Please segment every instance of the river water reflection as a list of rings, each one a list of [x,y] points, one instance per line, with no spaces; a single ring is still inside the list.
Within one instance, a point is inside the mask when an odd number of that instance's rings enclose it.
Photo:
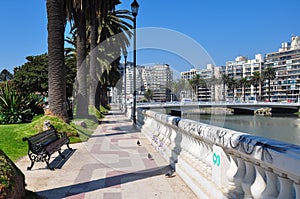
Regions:
[[[276,116],[268,117],[264,116],[242,115],[186,115],[182,117],[185,118],[190,119],[202,122],[208,124],[238,131],[269,138],[278,140],[298,145],[300,145],[300,118],[291,116]]]

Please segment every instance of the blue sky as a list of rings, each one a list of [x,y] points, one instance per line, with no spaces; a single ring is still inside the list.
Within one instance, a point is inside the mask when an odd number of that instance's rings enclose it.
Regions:
[[[140,11],[137,20],[137,28],[153,27],[165,28],[176,31],[193,39],[207,51],[217,65],[225,65],[226,61],[232,60],[239,55],[247,56],[252,59],[256,53],[265,53],[277,51],[280,46],[281,42],[289,41],[292,35],[300,35],[300,0],[259,0],[246,1],[238,0],[218,1],[214,0],[208,1],[191,0],[184,3],[172,0],[138,0],[140,7]],[[46,0],[4,0],[0,2],[0,23],[1,27],[0,38],[0,70],[6,68],[12,71],[13,67],[22,65],[26,61],[25,56],[41,54],[47,52],[47,33]],[[172,53],[153,50],[141,50],[138,54],[138,64],[157,63],[168,63],[177,70],[182,71],[191,67],[187,60],[183,60],[177,56],[172,55]],[[130,9],[131,0],[122,0],[123,4],[117,7],[120,9],[125,8]],[[130,54],[127,60],[131,61]]]

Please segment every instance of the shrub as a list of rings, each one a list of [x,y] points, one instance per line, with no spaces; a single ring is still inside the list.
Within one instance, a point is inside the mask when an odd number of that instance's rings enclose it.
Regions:
[[[40,106],[41,102],[41,98],[34,94],[23,95],[19,93],[12,89],[13,88],[6,83],[4,87],[0,87],[0,124],[14,124],[29,121],[33,118],[33,116],[43,113],[42,107]]]

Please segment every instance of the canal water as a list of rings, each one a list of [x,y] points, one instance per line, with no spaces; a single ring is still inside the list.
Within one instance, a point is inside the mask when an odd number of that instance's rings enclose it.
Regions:
[[[190,119],[202,122],[208,124],[238,131],[255,135],[265,137],[282,141],[298,145],[300,145],[300,119],[296,116],[264,116],[242,115],[204,115],[196,114],[198,115],[193,114],[189,115],[183,115],[183,118]]]

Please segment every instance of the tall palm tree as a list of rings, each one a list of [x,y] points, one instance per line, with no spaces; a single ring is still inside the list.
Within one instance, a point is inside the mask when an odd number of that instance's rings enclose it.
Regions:
[[[254,71],[251,77],[250,76],[250,80],[251,84],[255,87],[255,100],[257,100],[257,96],[258,86],[260,85],[262,77],[261,76],[260,72],[258,71],[255,72]]]
[[[273,80],[276,76],[276,74],[275,69],[270,66],[268,66],[263,72],[263,78],[268,80],[268,99],[270,102],[271,96],[271,88],[270,90],[271,84],[271,80]]]
[[[97,19],[98,16],[105,17],[109,11],[114,10],[114,6],[119,3],[119,0],[84,0],[86,1],[78,0],[68,0],[66,8],[68,14],[68,18],[73,20],[75,25],[77,38],[77,78],[78,82],[77,103],[77,111],[78,115],[88,115],[88,97],[87,93],[88,87],[87,83],[88,67],[88,62],[86,61],[87,53],[87,24],[92,25],[90,26],[91,32],[91,42],[90,46],[92,51],[96,46],[98,26]],[[94,55],[90,61],[92,66],[90,69],[92,69],[89,74],[92,74],[91,78],[93,83],[91,89],[94,90],[95,84],[95,72],[93,71],[96,64],[96,59]]]
[[[246,94],[245,89],[249,86],[249,82],[247,78],[248,77],[244,77],[240,79],[239,79],[238,83],[241,87],[243,91],[242,90],[243,94],[243,101],[245,102],[246,101],[245,94]]]
[[[228,85],[229,80],[229,76],[226,74],[222,74],[221,77],[221,81],[223,85],[223,92],[224,90],[223,97],[224,102],[226,99],[226,85]]]
[[[120,77],[119,68],[119,64],[121,52],[125,53],[127,52],[127,48],[130,44],[130,39],[132,35],[131,31],[132,27],[126,20],[133,21],[132,17],[129,11],[125,10],[116,10],[108,13],[106,17],[99,19],[99,36],[98,40],[100,45],[99,46],[100,56],[100,60],[98,56],[99,66],[97,70],[97,74],[101,85],[98,85],[96,93],[96,100],[95,104],[97,108],[99,104],[105,106],[107,102],[105,99],[107,99],[106,92],[108,84],[112,86],[116,84]],[[102,97],[98,98],[100,94]]]
[[[193,78],[189,80],[189,82],[192,88],[194,94],[195,94],[197,102],[198,100],[198,88],[200,84],[201,78],[199,74],[195,74],[197,75],[193,76]]]
[[[99,55],[96,48],[98,44],[102,42],[103,41],[98,41],[99,36],[99,32],[101,32],[101,27],[99,31],[99,25],[103,25],[102,24],[101,22],[107,18],[111,18],[107,16],[115,10],[115,5],[120,4],[119,0],[108,0],[104,1],[94,0],[90,0],[92,7],[91,5],[89,17],[90,37],[90,83],[89,104],[93,106],[95,106],[95,93],[98,80],[97,81],[96,68],[100,66],[99,65],[98,61]]]
[[[232,77],[229,77],[227,84],[227,85],[230,91],[231,88],[233,95],[233,102],[235,99],[235,89],[237,86],[237,80]]]
[[[64,1],[58,0],[47,0],[46,4],[47,10],[47,18],[48,22],[47,26],[48,34],[48,77],[49,89],[48,93],[49,97],[49,108],[52,114],[61,117],[65,122],[69,122],[69,120],[65,104],[66,104],[66,70],[64,60],[64,42],[65,20],[66,17]]]

